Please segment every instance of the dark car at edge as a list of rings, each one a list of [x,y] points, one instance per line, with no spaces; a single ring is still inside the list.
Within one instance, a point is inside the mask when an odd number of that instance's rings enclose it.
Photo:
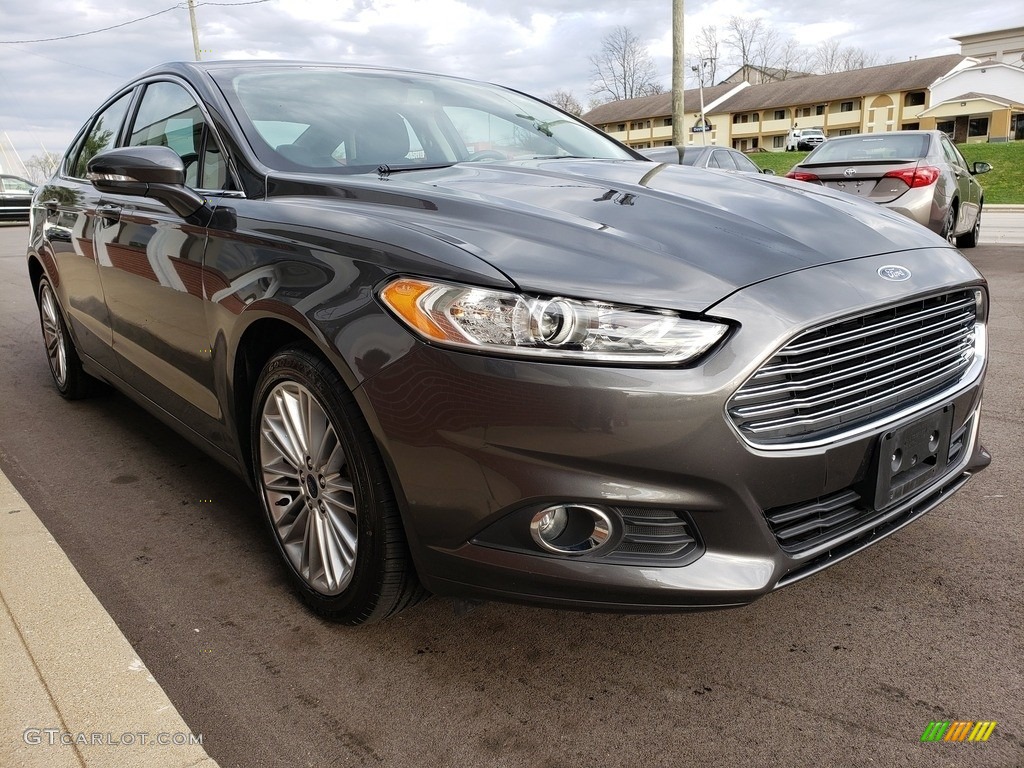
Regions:
[[[20,177],[7,174],[0,174],[0,221],[28,221],[32,197],[35,187],[33,183]]]
[[[349,624],[385,618],[431,593],[578,608],[653,611],[740,606],[840,561],[917,519],[962,486],[990,460],[980,441],[980,406],[987,359],[987,285],[952,245],[899,215],[831,190],[755,174],[718,174],[648,160],[550,105],[509,89],[455,78],[375,68],[281,62],[203,62],[158,66],[112,94],[81,130],[56,173],[34,196],[28,260],[50,367],[57,389],[67,398],[85,397],[101,380],[115,386],[250,483],[284,567],[302,598],[321,615]]]

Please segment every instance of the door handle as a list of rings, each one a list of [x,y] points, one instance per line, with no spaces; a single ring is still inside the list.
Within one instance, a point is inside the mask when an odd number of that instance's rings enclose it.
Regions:
[[[122,206],[110,204],[105,204],[97,206],[96,213],[105,226],[111,226],[119,221]]]

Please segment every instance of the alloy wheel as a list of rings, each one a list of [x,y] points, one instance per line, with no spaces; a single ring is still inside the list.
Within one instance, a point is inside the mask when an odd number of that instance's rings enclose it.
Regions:
[[[358,510],[346,455],[326,409],[307,388],[294,381],[285,381],[276,385],[265,398],[260,421],[260,460],[261,482],[273,528],[292,567],[310,588],[323,595],[336,595],[344,591],[352,579],[356,563],[358,542],[357,529]]]
[[[67,382],[67,349],[57,302],[52,290],[48,284],[44,284],[41,291],[40,304],[43,336],[50,367],[55,380],[59,387],[64,388]]]

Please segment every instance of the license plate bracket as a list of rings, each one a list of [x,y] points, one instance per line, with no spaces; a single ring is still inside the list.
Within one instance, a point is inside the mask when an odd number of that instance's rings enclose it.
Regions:
[[[886,509],[943,474],[947,466],[953,418],[953,406],[950,404],[908,424],[888,431],[880,436],[877,455],[878,459],[875,488],[874,507],[877,511]]]

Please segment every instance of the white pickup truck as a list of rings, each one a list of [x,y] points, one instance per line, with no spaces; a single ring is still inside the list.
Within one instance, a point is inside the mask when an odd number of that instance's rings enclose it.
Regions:
[[[792,151],[811,150],[828,139],[820,128],[807,128],[805,129],[793,128],[788,133],[785,147],[786,151]]]

